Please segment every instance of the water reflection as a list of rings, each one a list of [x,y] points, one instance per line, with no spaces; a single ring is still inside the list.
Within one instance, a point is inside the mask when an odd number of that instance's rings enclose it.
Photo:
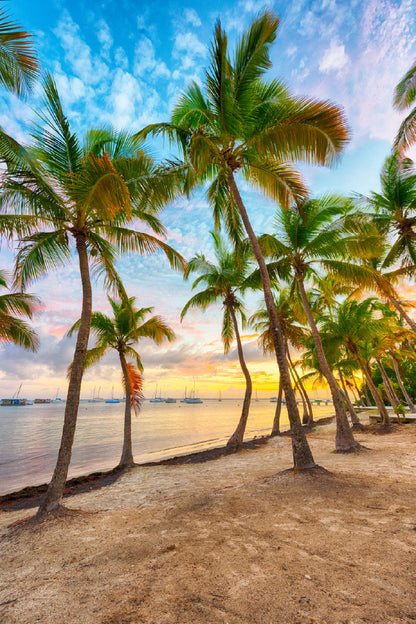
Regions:
[[[213,401],[207,400],[198,405],[155,403],[144,402],[139,416],[132,422],[133,449],[135,461],[141,463],[210,448],[224,444],[236,426],[241,412],[241,401],[231,400]],[[60,442],[65,404],[52,404],[12,407],[0,407],[0,495],[30,485],[37,485],[49,481],[55,464]],[[114,404],[81,402],[70,468],[69,477],[77,476],[114,467],[119,461],[122,447],[124,414],[124,403]],[[265,400],[259,400],[251,405],[246,434],[247,438],[268,434],[273,420],[275,405]],[[331,414],[334,408],[322,406],[314,409],[317,418]],[[282,409],[282,427],[288,426],[286,411]]]

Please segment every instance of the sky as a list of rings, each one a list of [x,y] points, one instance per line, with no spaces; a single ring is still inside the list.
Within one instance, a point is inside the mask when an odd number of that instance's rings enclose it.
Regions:
[[[392,110],[392,90],[416,57],[416,0],[299,0],[219,2],[147,2],[128,0],[94,0],[87,5],[83,0],[9,0],[6,10],[20,25],[33,34],[42,69],[53,74],[71,127],[81,135],[89,128],[108,124],[119,130],[136,131],[149,123],[167,120],[179,94],[192,79],[201,83],[209,57],[209,43],[218,18],[228,34],[230,49],[262,8],[273,10],[281,19],[278,35],[271,52],[272,67],[267,76],[282,79],[293,93],[332,101],[344,108],[353,137],[335,169],[300,166],[312,195],[328,192],[366,194],[379,189],[379,172],[403,116]],[[244,382],[234,347],[225,357],[221,340],[221,307],[201,312],[192,311],[180,323],[180,311],[192,294],[192,279],[186,282],[171,270],[163,255],[143,257],[134,255],[122,257],[116,265],[130,296],[135,296],[140,307],[154,306],[154,313],[162,315],[176,333],[176,342],[158,347],[145,340],[138,347],[145,369],[145,396],[153,395],[157,387],[163,396],[179,397],[194,387],[201,396],[239,397],[243,394]],[[66,370],[73,356],[74,340],[65,336],[67,330],[80,315],[80,276],[75,262],[31,284],[29,291],[42,299],[32,322],[41,340],[36,355],[9,344],[0,346],[0,397],[11,396],[22,382],[22,394],[28,397],[66,395]],[[187,259],[200,252],[212,257],[211,231],[214,223],[204,194],[200,191],[165,208],[161,218],[167,230],[167,241]],[[25,103],[5,92],[0,93],[0,125],[19,141],[28,141],[27,128],[42,98],[40,86]],[[274,359],[263,357],[252,329],[243,331],[243,343],[255,390],[260,398],[276,394],[277,370]],[[94,391],[106,396],[121,393],[120,372],[116,357],[111,355],[85,373],[82,396],[88,398]],[[274,206],[241,182],[240,188],[257,234],[272,230]],[[95,282],[93,309],[109,312],[109,306],[101,284]],[[12,268],[13,250],[1,244],[1,268]],[[169,147],[159,143],[152,147],[154,155],[160,159],[169,155]],[[246,305],[251,314],[261,302],[260,296],[252,296]],[[326,394],[318,388],[314,394]]]

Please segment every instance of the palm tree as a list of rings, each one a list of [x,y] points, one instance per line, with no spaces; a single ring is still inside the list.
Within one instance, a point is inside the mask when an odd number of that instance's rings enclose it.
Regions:
[[[0,84],[20,97],[28,94],[39,72],[38,60],[32,45],[32,35],[21,29],[21,27],[12,21],[3,8],[0,8]]]
[[[61,444],[53,476],[38,513],[38,518],[59,507],[69,466],[76,423],[80,392],[90,328],[92,305],[90,268],[99,276],[103,276],[106,287],[115,289],[126,300],[125,292],[114,266],[117,253],[130,252],[151,253],[162,248],[173,267],[185,267],[184,260],[165,243],[153,235],[129,229],[126,225],[131,217],[140,220],[157,234],[164,234],[164,229],[156,215],[157,211],[173,197],[173,178],[163,176],[150,157],[141,150],[136,140],[126,135],[117,135],[107,129],[92,130],[88,132],[83,145],[72,131],[63,111],[53,78],[47,76],[45,80],[45,112],[40,115],[40,123],[32,129],[33,145],[26,148],[7,136],[0,144],[0,152],[7,168],[3,176],[0,204],[0,232],[12,236],[16,234],[21,239],[16,262],[16,282],[23,290],[27,283],[48,271],[64,264],[70,260],[73,248],[71,242],[75,243],[82,285],[82,311],[69,382]]]
[[[357,196],[370,212],[373,222],[382,235],[388,237],[389,243],[386,253],[366,260],[366,264],[376,273],[374,287],[383,298],[388,300],[416,333],[416,324],[406,312],[393,287],[404,277],[415,275],[416,258],[416,171],[412,161],[408,159],[400,159],[399,154],[395,153],[386,159],[381,174],[381,193],[372,193],[369,197]],[[397,267],[399,261],[401,266]]]
[[[246,245],[242,244],[232,251],[227,247],[225,242],[218,233],[212,233],[216,263],[209,262],[203,254],[198,254],[189,261],[188,266],[189,273],[194,272],[199,273],[199,277],[194,281],[192,288],[196,288],[200,283],[207,285],[205,289],[197,293],[186,303],[181,313],[182,320],[189,309],[201,307],[204,311],[209,305],[221,301],[223,305],[222,337],[224,346],[224,353],[228,352],[234,339],[236,340],[239,360],[246,384],[241,416],[236,429],[227,442],[226,448],[230,452],[234,452],[242,448],[244,435],[249,412],[252,392],[252,381],[245,361],[237,319],[238,313],[244,328],[246,320],[243,302],[238,296],[238,292],[245,289],[247,276],[251,273],[252,265],[251,250]]]
[[[275,235],[265,235],[261,237],[261,243],[266,253],[275,260],[267,266],[273,276],[293,279],[294,289],[298,291],[313,338],[320,369],[329,386],[335,410],[337,427],[335,447],[338,452],[349,452],[357,450],[359,446],[354,440],[338,385],[326,358],[319,332],[305,288],[305,281],[316,273],[318,266],[328,273],[335,273],[348,281],[361,279],[362,275],[361,268],[346,260],[356,255],[360,256],[367,247],[371,252],[374,245],[374,239],[367,235],[364,240],[362,234],[368,234],[364,225],[361,233],[360,226],[348,214],[350,203],[342,197],[330,195],[319,198],[305,201],[298,211],[288,211],[278,206],[276,221],[277,229]]]
[[[133,346],[142,338],[150,338],[157,344],[161,344],[164,339],[172,341],[175,337],[173,332],[160,316],[152,316],[145,321],[145,317],[153,311],[153,307],[134,309],[135,297],[130,297],[127,302],[117,302],[108,297],[113,313],[113,318],[99,312],[93,312],[91,319],[91,331],[96,337],[95,347],[87,350],[84,369],[97,362],[111,349],[115,349],[118,353],[122,372],[122,377],[126,395],[124,423],[124,437],[122,453],[118,468],[125,468],[132,467],[134,463],[132,448],[131,419],[131,407],[138,408],[143,397],[141,393],[143,368],[140,356]],[[67,334],[70,335],[80,327],[80,319],[72,327]],[[127,357],[135,363],[128,362]]]
[[[32,318],[34,307],[39,301],[37,298],[30,294],[19,292],[10,292],[0,295],[0,343],[11,342],[30,350],[35,351],[38,345],[38,339],[36,334],[25,321],[17,317],[24,316]],[[8,289],[7,278],[5,271],[0,271],[0,287]]]
[[[395,88],[393,104],[397,110],[407,110],[416,100],[416,61],[413,64]],[[401,124],[394,143],[395,148],[403,152],[415,143],[416,137],[416,105]]]
[[[191,84],[180,98],[169,123],[150,125],[141,132],[141,136],[163,134],[176,143],[184,156],[184,162],[175,164],[183,170],[187,188],[210,181],[208,196],[213,208],[216,227],[223,221],[230,233],[237,237],[241,234],[241,219],[247,233],[260,269],[266,305],[273,329],[273,338],[276,356],[285,393],[293,440],[294,465],[299,468],[315,465],[301,424],[287,364],[283,338],[274,304],[270,282],[264,259],[237,184],[236,174],[240,174],[267,196],[280,201],[285,205],[306,195],[307,191],[299,173],[292,165],[294,160],[303,160],[310,163],[331,164],[345,147],[349,135],[343,114],[339,108],[328,102],[321,102],[302,97],[293,97],[279,80],[268,81],[263,80],[264,73],[271,67],[270,48],[276,37],[279,18],[266,10],[253,23],[237,44],[234,56],[230,58],[227,47],[227,37],[218,21],[211,49],[211,63],[206,72],[203,92],[195,82]]]
[[[389,417],[383,401],[372,379],[370,367],[370,362],[374,354],[374,348],[371,342],[389,333],[389,323],[383,318],[378,316],[377,303],[374,299],[369,298],[360,302],[354,301],[344,301],[337,309],[332,319],[328,319],[324,322],[322,331],[324,342],[330,341],[335,349],[337,345],[344,345],[350,357],[354,358],[360,367],[378,409],[384,426],[389,424]]]

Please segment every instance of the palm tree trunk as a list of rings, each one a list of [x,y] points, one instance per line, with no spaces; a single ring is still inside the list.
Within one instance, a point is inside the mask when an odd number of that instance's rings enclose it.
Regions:
[[[338,452],[352,452],[357,450],[360,446],[354,439],[353,434],[349,425],[348,419],[339,389],[336,381],[327,362],[320,337],[307,297],[302,276],[297,273],[296,278],[303,305],[305,311],[315,344],[320,368],[328,383],[330,390],[335,410],[336,420],[336,431],[335,450]]]
[[[380,371],[387,396],[391,404],[394,408],[398,407],[400,402],[392,386],[385,370],[381,362],[378,358],[374,358]]]
[[[279,368],[281,382],[284,390],[289,420],[291,427],[293,460],[295,468],[302,469],[316,467],[315,462],[299,417],[299,413],[293,389],[291,383],[285,351],[283,336],[273,298],[268,270],[256,236],[253,230],[234,178],[232,171],[227,171],[227,179],[230,190],[238,208],[258,264],[262,281],[265,302],[271,325],[276,358]]]
[[[361,424],[358,416],[350,399],[345,382],[343,374],[340,368],[338,370],[340,377],[341,384],[343,389],[345,402],[346,402],[348,410],[350,414],[352,425],[358,428]]]
[[[233,323],[240,365],[246,381],[246,387],[242,410],[240,419],[236,429],[228,441],[226,446],[227,452],[234,452],[242,448],[243,444],[244,434],[248,417],[252,391],[252,384],[251,377],[245,362],[237,321],[234,308],[231,304],[227,306],[230,313]]]
[[[275,412],[272,429],[270,436],[272,437],[280,435],[280,421],[282,402],[282,396],[283,388],[281,382],[279,378],[278,394]]]
[[[371,401],[368,392],[367,387],[367,383],[363,383],[363,392],[365,396],[367,404],[366,406],[369,407],[371,407]]]
[[[416,324],[410,317],[404,309],[403,307],[393,296],[389,295],[388,298],[395,308],[399,313],[406,321],[411,328],[416,334]]]
[[[45,496],[37,513],[37,518],[41,518],[59,507],[64,490],[71,458],[72,449],[76,426],[82,380],[90,330],[92,310],[92,293],[85,235],[78,233],[75,238],[78,255],[82,287],[82,309],[74,356],[71,368],[65,409],[63,429],[57,461],[53,475]]]
[[[352,375],[353,382],[357,395],[357,402],[360,406],[364,407],[364,402],[361,397],[361,393],[360,392],[356,381],[354,375]]]
[[[410,397],[405,388],[400,372],[396,357],[393,351],[391,349],[389,352],[392,359],[395,372],[398,383],[402,393],[408,406],[411,413],[416,413],[416,407],[413,403]]]
[[[311,403],[308,395],[301,379],[291,358],[289,349],[287,346],[287,356],[292,370],[296,380],[296,384],[299,388],[299,391],[302,397],[304,405],[306,404],[306,419],[304,413],[303,424],[309,425],[307,426],[312,426],[313,422],[313,412]]]
[[[125,405],[124,426],[124,437],[121,458],[118,467],[122,468],[126,468],[134,466],[134,461],[132,449],[132,439],[131,416],[131,392],[126,360],[123,352],[119,350],[119,357],[123,374],[126,397]]]
[[[359,364],[367,382],[368,387],[372,395],[375,402],[377,408],[382,419],[382,425],[387,426],[390,424],[390,419],[382,398],[375,385],[372,379],[371,372],[368,367],[366,363],[362,360],[357,351],[353,351],[353,354]]]

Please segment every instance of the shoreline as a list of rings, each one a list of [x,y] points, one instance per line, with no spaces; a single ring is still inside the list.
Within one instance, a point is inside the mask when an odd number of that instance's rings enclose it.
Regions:
[[[71,478],[66,483],[63,498],[103,488],[112,484],[130,469],[115,467],[107,471],[97,471],[89,474]],[[15,511],[32,508],[38,506],[44,493],[47,491],[48,483],[35,486],[27,486],[19,490],[0,496],[0,512]],[[229,454],[224,445],[210,449],[179,455],[153,462],[137,463],[133,467],[149,467],[165,465],[178,465],[209,462]],[[256,437],[243,443],[243,450],[254,450],[268,443],[269,436]]]
[[[107,471],[96,471],[90,474],[73,477],[66,482],[63,498],[103,488],[113,484],[122,475],[128,470],[117,466]],[[48,483],[35,486],[27,486],[18,490],[0,496],[0,512],[17,511],[36,507],[40,504],[43,494],[47,491]],[[175,456],[152,462],[137,463],[134,467],[149,467],[167,465],[176,465],[204,463],[215,460],[227,455],[233,454],[226,451],[226,445]],[[242,450],[255,450],[267,444],[271,438],[271,434],[244,441]],[[316,420],[313,428],[327,424],[333,421],[334,415]],[[283,430],[279,436],[290,436],[290,430]],[[312,430],[304,426],[307,433]]]

